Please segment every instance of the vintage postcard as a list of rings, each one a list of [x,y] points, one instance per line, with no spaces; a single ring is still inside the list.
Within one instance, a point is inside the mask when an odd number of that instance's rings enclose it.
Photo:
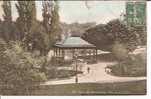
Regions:
[[[146,65],[147,55],[147,31],[146,22],[147,18],[146,5],[147,1],[143,0],[112,1],[104,0],[97,1],[95,0],[72,1],[66,0],[44,0],[22,1],[18,0],[14,1],[8,0],[0,1],[0,95],[4,96],[7,95],[13,95],[17,96],[21,95],[64,96],[69,96],[94,95],[146,95],[147,91],[146,85],[147,75]]]

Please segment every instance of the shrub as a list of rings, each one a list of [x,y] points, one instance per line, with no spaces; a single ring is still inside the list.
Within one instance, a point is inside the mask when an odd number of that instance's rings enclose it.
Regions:
[[[82,74],[82,72],[81,71],[77,71],[77,72],[74,70],[69,70],[62,69],[58,70],[49,70],[47,73],[47,78],[49,79],[62,78],[67,78],[72,77],[76,75],[76,72],[78,74]]]
[[[34,56],[32,53],[28,52],[22,48],[22,43],[18,42],[12,42],[9,44],[6,45],[10,45],[5,49],[7,50],[2,51],[3,55],[1,56],[0,57],[1,58],[0,63],[0,82],[2,82],[3,87],[1,91],[2,94],[28,94],[30,93],[28,89],[32,86],[39,85],[40,83],[41,82],[46,80],[46,77],[44,73],[42,72],[40,72],[38,67],[40,67],[43,65],[43,61],[39,58]],[[9,92],[5,92],[4,88],[5,89],[13,90]]]
[[[137,55],[132,55],[128,57],[123,61],[118,63],[118,64],[111,66],[109,66],[107,67],[113,69],[111,70],[113,75],[122,76],[146,76],[146,59],[144,58],[145,56],[145,54],[139,54]]]
[[[124,45],[117,42],[116,41],[112,48],[112,52],[115,57],[120,61],[121,61],[127,58],[128,56],[128,52],[125,46]]]

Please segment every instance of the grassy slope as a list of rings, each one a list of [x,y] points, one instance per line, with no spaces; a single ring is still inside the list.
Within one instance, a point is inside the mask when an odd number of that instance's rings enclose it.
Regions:
[[[35,88],[37,89],[32,89],[32,93],[30,94],[35,95],[129,95],[127,94],[132,95],[136,94],[145,95],[146,93],[146,81],[135,81],[137,82],[132,82],[116,83],[103,83],[105,84],[91,83],[75,84],[70,84],[56,85],[42,86]]]

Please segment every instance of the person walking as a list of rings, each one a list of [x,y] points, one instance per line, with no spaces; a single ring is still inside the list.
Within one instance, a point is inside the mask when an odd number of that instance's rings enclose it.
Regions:
[[[87,67],[87,72],[89,75],[90,71],[90,67]]]

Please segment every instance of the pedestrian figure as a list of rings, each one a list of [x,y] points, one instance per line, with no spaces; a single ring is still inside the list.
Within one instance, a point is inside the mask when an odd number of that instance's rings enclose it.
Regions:
[[[87,72],[89,73],[90,72],[90,68],[88,66],[87,68]]]
[[[78,83],[78,78],[76,76],[75,82]]]

